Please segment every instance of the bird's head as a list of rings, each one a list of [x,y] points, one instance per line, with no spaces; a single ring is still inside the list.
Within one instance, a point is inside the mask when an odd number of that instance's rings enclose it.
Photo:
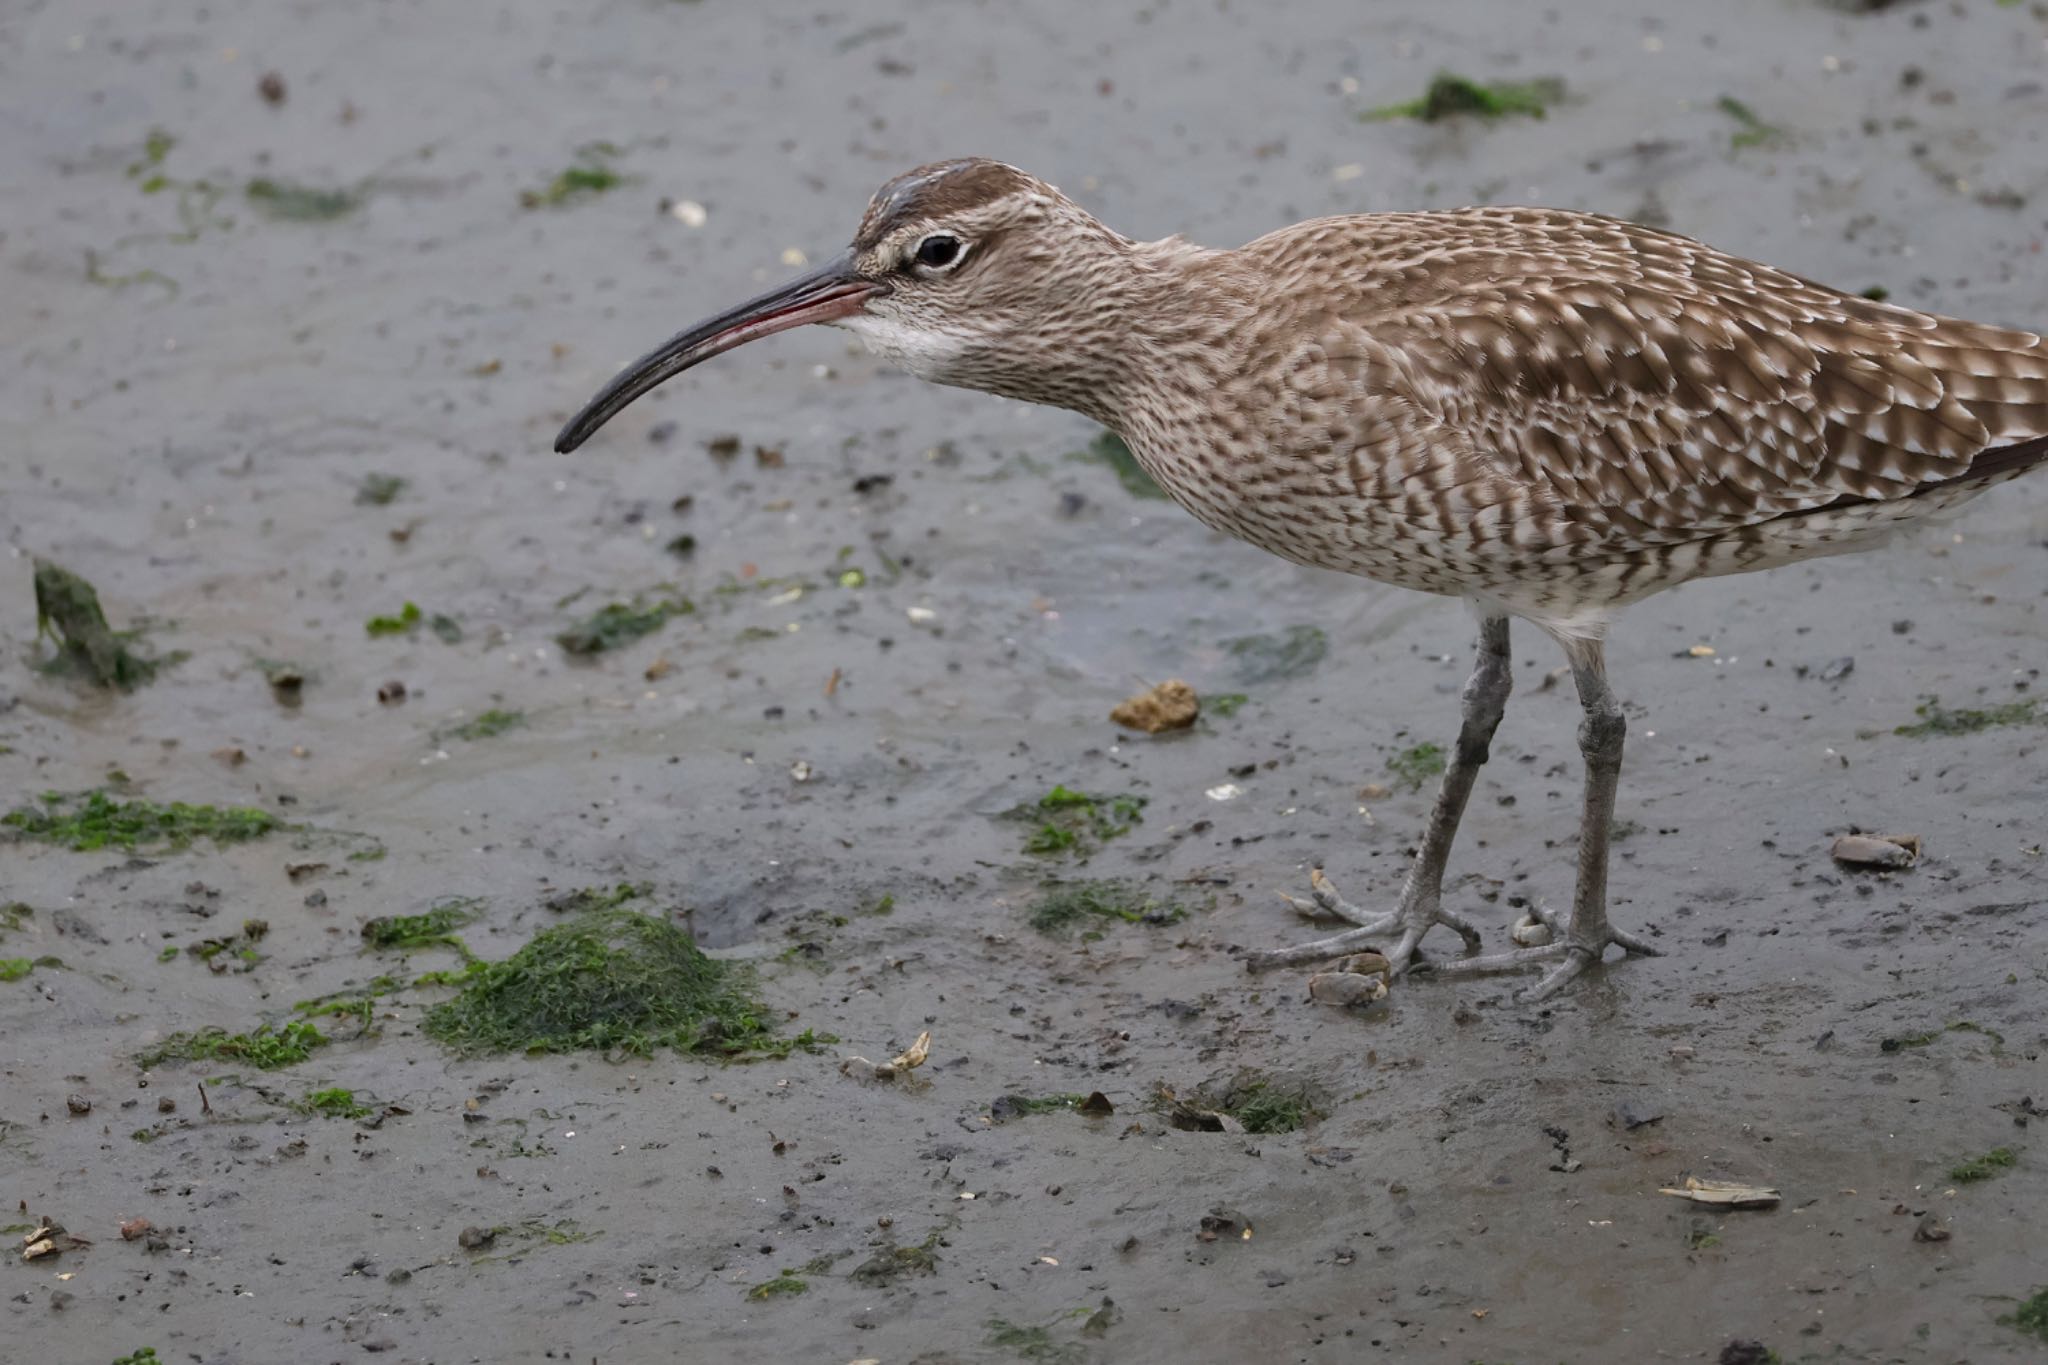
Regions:
[[[890,180],[873,197],[850,246],[824,265],[768,293],[693,326],[623,370],[559,433],[554,449],[572,451],[633,400],[679,373],[745,342],[808,323],[834,324],[854,332],[871,351],[923,379],[1088,410],[1116,341],[1114,309],[1103,306],[1127,268],[1130,244],[1043,181],[997,161],[965,159],[924,166]]]

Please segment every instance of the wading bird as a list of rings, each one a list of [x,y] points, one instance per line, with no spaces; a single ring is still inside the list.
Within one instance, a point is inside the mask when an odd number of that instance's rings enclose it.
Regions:
[[[925,166],[888,181],[871,201],[850,248],[817,271],[685,331],[619,374],[559,434],[556,451],[572,451],[637,396],[738,344],[810,322],[846,327],[879,355],[926,380],[1072,409],[1116,431],[1159,485],[1204,523],[1296,562],[1468,600],[1479,618],[1477,662],[1462,695],[1462,728],[1398,905],[1377,915],[1350,905],[1317,869],[1306,902],[1355,926],[1322,941],[1251,957],[1254,969],[1308,961],[1388,939],[1390,965],[1459,973],[1550,964],[1525,999],[1547,996],[1616,948],[1653,951],[1606,917],[1608,843],[1626,724],[1604,672],[1603,638],[1621,608],[1677,583],[1865,548],[2048,461],[2048,345],[2037,334],[1939,317],[1846,294],[1672,234],[1585,212],[1506,207],[1329,217],[1284,228],[1231,251],[1124,238],[1038,178],[999,162],[970,158]],[[1528,620],[1562,646],[1584,710],[1578,738],[1586,767],[1574,901],[1553,942],[1481,956],[1477,928],[1440,904],[1445,858],[1510,691],[1509,618]],[[1438,922],[1464,937],[1466,957],[1421,962],[1416,944]]]

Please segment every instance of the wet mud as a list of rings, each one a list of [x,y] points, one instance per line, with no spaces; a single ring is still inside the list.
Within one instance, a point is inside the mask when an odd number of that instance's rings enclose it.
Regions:
[[[1489,201],[1557,203],[1650,219],[1844,287],[1996,323],[2048,325],[2048,16],[2038,4],[809,6],[641,0],[422,7],[24,1],[0,18],[1,187],[0,788],[11,811],[57,793],[255,809],[291,828],[79,851],[8,832],[1,853],[0,1054],[0,1224],[52,1251],[0,1269],[9,1360],[314,1361],[1715,1361],[1737,1339],[1795,1361],[2038,1360],[2048,1078],[2048,732],[2030,706],[2048,650],[2048,478],[2017,483],[1883,553],[1682,588],[1625,617],[1609,655],[1629,721],[1612,913],[1667,954],[1617,965],[1544,1008],[1517,1007],[1509,983],[1403,982],[1366,1010],[1311,1003],[1304,972],[1249,976],[1241,956],[1313,933],[1280,902],[1320,865],[1357,902],[1391,902],[1428,805],[1426,744],[1449,744],[1473,628],[1459,605],[1293,567],[1208,532],[1107,465],[1087,422],[894,376],[823,331],[779,337],[694,372],[628,411],[574,458],[548,453],[553,432],[624,360],[842,244],[876,183],[935,156],[986,153],[1038,170],[1125,231],[1229,244],[1311,214]],[[446,931],[494,961],[623,883],[721,959],[749,964],[774,1034],[838,1040],[733,1064],[693,1052],[458,1055],[422,1031],[463,957],[431,932],[364,940],[365,923],[463,906]],[[1578,794],[1577,707],[1546,641],[1515,637],[1516,692],[1466,821],[1446,895],[1500,944],[1529,903],[1568,904]],[[38,556],[80,575],[167,666],[125,694],[43,672],[34,613]],[[1436,73],[1564,86],[1543,117],[1360,118],[1422,95]],[[1122,699],[1178,677],[1208,702],[1194,726],[1142,735],[1107,720]],[[1693,1178],[1775,1188],[1775,1206],[1735,1209],[1659,1193]],[[1919,836],[1911,866],[1838,864],[1842,835]],[[841,1061],[891,1059],[929,1031],[929,1059],[887,1080]],[[1051,838],[1055,788],[1099,799]]]

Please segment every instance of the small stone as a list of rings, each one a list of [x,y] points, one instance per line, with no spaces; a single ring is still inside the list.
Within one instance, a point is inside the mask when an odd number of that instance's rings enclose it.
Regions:
[[[90,1114],[93,1108],[91,1100],[82,1095],[74,1093],[67,1096],[66,1105],[70,1114],[74,1116],[84,1116]]]
[[[465,1250],[481,1249],[491,1245],[497,1236],[495,1229],[472,1226],[463,1229],[458,1237],[458,1245]]]
[[[380,686],[377,692],[377,700],[384,705],[391,706],[403,703],[408,695],[405,683],[399,680],[391,680]]]
[[[1761,1343],[1753,1340],[1733,1339],[1725,1345],[1718,1358],[1718,1365],[1768,1365],[1777,1354]]]
[[[1658,1122],[1664,1117],[1664,1112],[1656,1106],[1643,1102],[1624,1100],[1616,1105],[1613,1111],[1614,1120],[1629,1131]]]
[[[1915,1229],[1913,1238],[1916,1242],[1927,1243],[1940,1243],[1950,1241],[1953,1230],[1941,1224],[1934,1215],[1929,1214],[1922,1217]]]
[[[1884,869],[1899,869],[1913,866],[1921,854],[1921,838],[1916,835],[1871,836],[1851,834],[1838,837],[1830,847],[1830,857],[1845,866]]]
[[[158,1097],[157,1108],[159,1113],[169,1114],[175,1112],[177,1107],[176,1101],[168,1095]]]
[[[119,1231],[123,1241],[135,1241],[154,1231],[154,1224],[148,1219],[141,1216],[123,1221],[119,1225]]]

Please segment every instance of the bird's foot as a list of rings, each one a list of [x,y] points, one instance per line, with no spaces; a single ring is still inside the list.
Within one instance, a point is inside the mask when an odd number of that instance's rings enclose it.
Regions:
[[[1554,995],[1594,965],[1602,963],[1608,945],[1621,947],[1627,955],[1659,956],[1661,951],[1637,936],[1614,929],[1602,920],[1596,931],[1576,936],[1569,925],[1558,920],[1540,905],[1531,912],[1557,936],[1551,943],[1444,961],[1417,961],[1415,970],[1442,976],[1468,976],[1554,963],[1535,984],[1515,997],[1519,1003],[1536,1003]]]
[[[1393,974],[1398,975],[1416,960],[1419,941],[1429,928],[1440,923],[1455,929],[1464,940],[1467,952],[1476,951],[1480,941],[1478,930],[1459,915],[1443,910],[1436,895],[1419,893],[1411,886],[1405,893],[1402,906],[1391,912],[1368,912],[1346,901],[1319,867],[1310,872],[1310,899],[1280,894],[1296,912],[1311,918],[1331,918],[1347,922],[1353,926],[1334,935],[1289,948],[1250,953],[1245,960],[1248,968],[1254,972],[1337,958],[1369,943],[1399,936],[1386,955]]]

